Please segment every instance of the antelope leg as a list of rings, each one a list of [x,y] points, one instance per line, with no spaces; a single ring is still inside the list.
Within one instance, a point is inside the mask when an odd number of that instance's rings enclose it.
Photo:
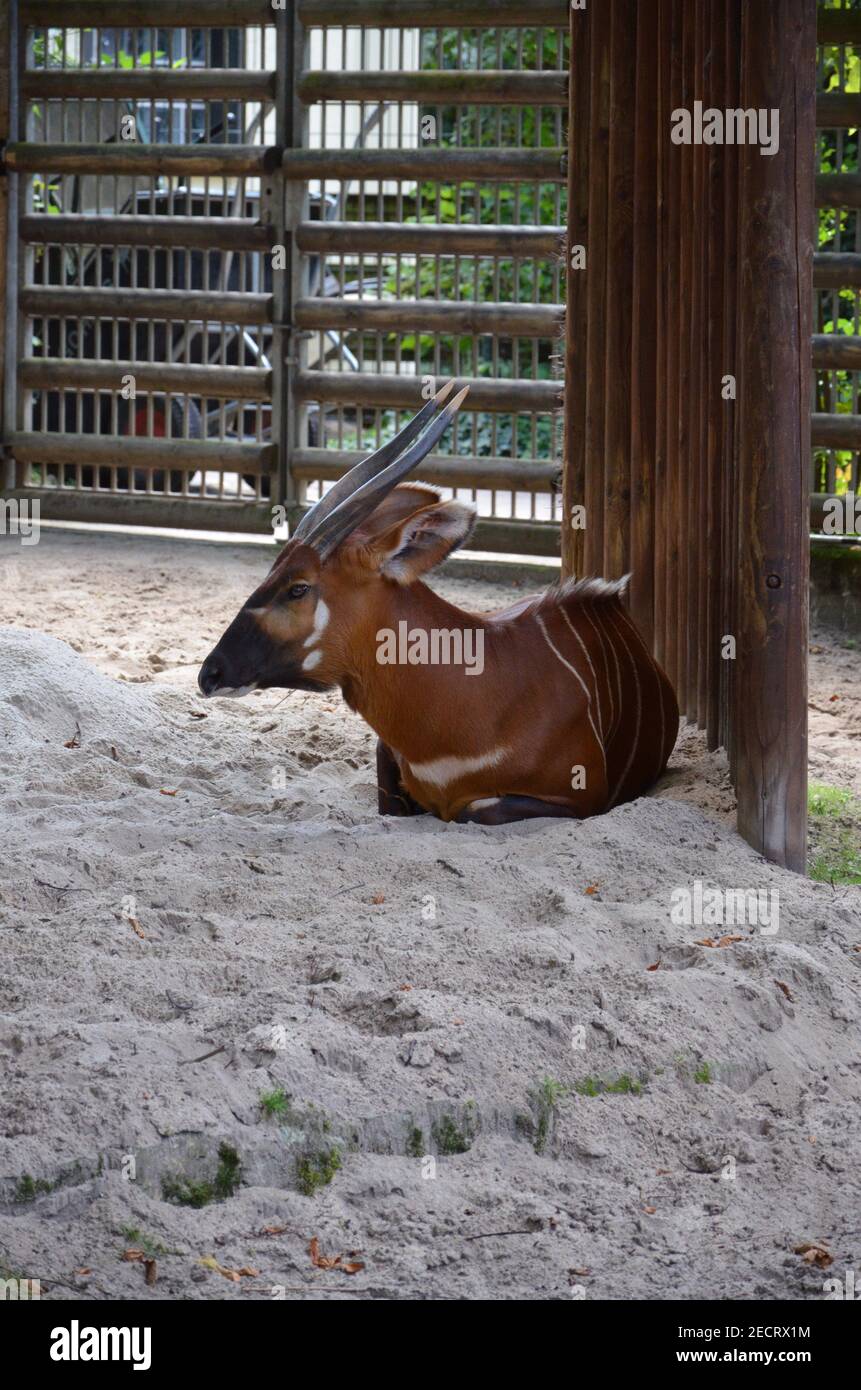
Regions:
[[[377,768],[378,808],[379,814],[402,817],[425,814],[424,810],[406,791],[401,785],[399,768],[396,760],[390,749],[382,740],[378,740],[376,762]]]

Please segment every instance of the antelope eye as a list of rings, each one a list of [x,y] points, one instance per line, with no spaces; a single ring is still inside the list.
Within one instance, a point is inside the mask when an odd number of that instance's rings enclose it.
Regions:
[[[290,586],[287,593],[287,598],[293,600],[302,598],[309,590],[309,585],[303,582],[299,582]]]

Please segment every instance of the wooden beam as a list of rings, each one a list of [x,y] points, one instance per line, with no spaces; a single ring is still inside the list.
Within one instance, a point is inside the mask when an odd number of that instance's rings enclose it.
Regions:
[[[262,368],[201,366],[180,364],[97,361],[60,358],[25,358],[20,365],[20,378],[22,386],[45,390],[101,390],[121,392],[124,377],[133,376],[137,393],[190,394],[206,398],[265,400],[271,397],[271,371]]]
[[[565,178],[564,150],[554,147],[536,149],[484,148],[471,149],[451,147],[432,149],[286,149],[283,155],[284,172],[287,179],[396,180],[489,181],[563,182]],[[41,164],[40,168],[57,166]]]
[[[494,458],[480,458],[431,454],[423,461],[417,474],[423,481],[449,488],[484,489],[497,489],[516,492],[548,491],[558,476],[558,467],[555,463]],[[336,480],[367,455],[367,451],[320,448],[298,449],[294,455],[294,473],[297,478],[307,480]]]
[[[239,27],[273,24],[277,16],[269,0],[184,0],[181,7],[173,0],[108,0],[23,0],[21,11],[23,24],[33,27],[63,27],[67,28],[94,27],[105,29],[144,27]]]
[[[302,73],[298,86],[299,98],[307,104],[325,101],[414,102],[423,105],[495,105],[564,106],[567,102],[568,81],[566,72],[558,70],[517,71],[485,69],[481,71],[457,70],[364,72],[356,71],[308,70]]]
[[[77,245],[131,246],[247,250],[265,250],[273,246],[274,232],[272,226],[239,219],[197,216],[169,216],[139,217],[131,215],[91,216],[84,214],[28,214],[19,220],[20,235],[24,242]]]
[[[565,28],[568,20],[568,0],[534,0],[526,9],[521,0],[440,0],[430,12],[424,0],[361,0],[357,7],[357,0],[299,0],[299,16],[304,26],[343,25],[388,26],[400,28],[436,26],[471,27],[488,27],[547,26]]]
[[[847,128],[861,125],[861,94],[840,91],[836,92],[820,93],[816,100],[816,120],[817,128]]]
[[[237,325],[258,325],[272,321],[272,295],[238,292],[224,292],[127,289],[108,287],[101,289],[79,289],[75,287],[28,287],[20,292],[19,303],[22,311],[32,316],[49,317],[69,317],[207,322]]]
[[[259,534],[272,532],[272,503],[182,496],[161,496],[145,493],[127,493],[96,490],[77,490],[55,487],[17,489],[9,495],[21,500],[40,501],[40,519],[72,522],[195,529]]]
[[[163,68],[154,66],[131,69],[106,67],[90,69],[26,69],[21,78],[21,95],[28,100],[48,100],[57,99],[138,101],[153,100],[232,100],[248,102],[271,102],[274,96],[276,74],[262,70],[231,69]]]
[[[845,449],[861,451],[861,415],[853,415],[814,413],[811,418],[812,446],[830,449]]]
[[[47,432],[15,432],[6,439],[6,446],[18,461],[59,465],[72,464],[182,470],[192,472],[199,470],[270,475],[274,468],[275,451],[272,445],[247,444],[230,441],[169,439],[126,436],[73,435]]]
[[[565,228],[521,225],[400,223],[392,222],[335,222],[311,221],[300,224],[296,238],[299,249],[309,252],[334,252],[348,255],[371,254],[459,255],[522,259],[533,258],[556,258],[562,254]]]
[[[281,152],[277,148],[220,144],[198,145],[138,144],[130,142],[123,144],[28,143],[12,142],[5,149],[5,165],[12,172],[155,175],[223,175],[228,176],[261,175],[276,168]]]
[[[333,329],[375,332],[414,332],[479,335],[488,334],[511,337],[557,338],[562,332],[562,312],[558,305],[483,303],[471,301],[336,299],[321,296],[299,300],[295,306],[295,320],[298,327],[305,329]]]
[[[812,363],[815,369],[841,369],[855,371],[861,370],[861,336],[837,334],[812,335]]]
[[[839,209],[846,207],[856,208],[861,207],[861,174],[853,173],[835,173],[831,174],[818,174],[815,178],[815,198],[817,207],[827,207]]]
[[[844,8],[823,7],[818,9],[817,26],[817,43],[835,45],[861,43],[861,11]]]
[[[365,406],[407,409],[419,409],[424,402],[422,378],[417,376],[307,370],[297,373],[295,391],[298,400],[331,403],[354,407]],[[459,383],[470,387],[463,409],[484,410],[504,412],[549,412],[560,407],[561,382],[520,379],[458,377]]]
[[[813,274],[814,288],[832,288],[837,289],[861,286],[861,254],[855,253],[841,252],[839,253],[815,253]]]

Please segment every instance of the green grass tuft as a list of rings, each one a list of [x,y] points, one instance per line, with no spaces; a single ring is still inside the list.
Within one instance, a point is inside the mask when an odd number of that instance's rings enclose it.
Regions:
[[[451,1115],[445,1115],[432,1126],[432,1134],[440,1154],[451,1155],[466,1153],[471,1147],[475,1137],[471,1124],[467,1121],[462,1128],[458,1127]]]
[[[306,1196],[313,1196],[318,1189],[330,1183],[341,1166],[341,1154],[339,1149],[334,1147],[315,1154],[305,1156],[297,1161],[297,1177],[299,1189]]]
[[[180,1179],[167,1177],[162,1179],[162,1194],[165,1200],[177,1204],[199,1209],[215,1201],[222,1201],[234,1195],[241,1182],[241,1163],[237,1151],[225,1142],[218,1149],[219,1164],[214,1179]]]
[[[53,1182],[43,1179],[35,1179],[29,1174],[25,1174],[19,1179],[15,1194],[15,1201],[21,1203],[30,1203],[36,1200],[37,1196],[51,1192],[54,1186]]]
[[[640,1096],[643,1091],[643,1083],[634,1079],[628,1074],[622,1074],[617,1077],[609,1080],[593,1077],[587,1077],[576,1083],[574,1089],[578,1095],[589,1097],[595,1097],[602,1094],[634,1095]]]
[[[406,1145],[406,1154],[411,1157],[417,1158],[421,1158],[426,1154],[426,1149],[423,1132],[418,1126],[413,1126],[409,1129]]]
[[[259,1099],[260,1106],[266,1116],[270,1118],[282,1118],[288,1115],[290,1111],[290,1097],[282,1088],[278,1087],[270,1091],[261,1093]]]
[[[815,782],[810,785],[808,795],[810,855],[808,872],[810,879],[844,885],[861,884],[861,802],[850,790]]]

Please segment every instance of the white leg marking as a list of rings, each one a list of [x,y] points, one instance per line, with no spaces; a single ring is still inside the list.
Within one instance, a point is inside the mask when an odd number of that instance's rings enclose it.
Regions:
[[[500,797],[493,797],[472,801],[467,808],[470,811],[476,811],[497,805],[501,799]]]
[[[581,647],[588,663],[595,685],[595,701],[602,742],[604,734],[604,726],[597,675],[589,653],[580,635],[573,625],[564,607],[560,603],[559,610],[565,622]]]
[[[587,702],[587,717],[597,744],[601,751],[606,778],[606,756],[603,741],[599,736],[593,719],[591,705],[591,695],[587,686],[580,674],[562,655],[554,644],[547,631],[546,626],[540,614],[536,613],[536,619],[547,644],[558,659],[575,677],[583,688]]]
[[[407,764],[411,773],[418,781],[440,787],[444,787],[456,780],[469,774],[496,766],[511,752],[507,747],[500,747],[485,754],[464,757],[448,756],[422,763]]]
[[[311,670],[319,664],[323,657],[323,653],[320,649],[316,649],[308,654],[305,658],[302,664],[301,669],[305,671]]]

